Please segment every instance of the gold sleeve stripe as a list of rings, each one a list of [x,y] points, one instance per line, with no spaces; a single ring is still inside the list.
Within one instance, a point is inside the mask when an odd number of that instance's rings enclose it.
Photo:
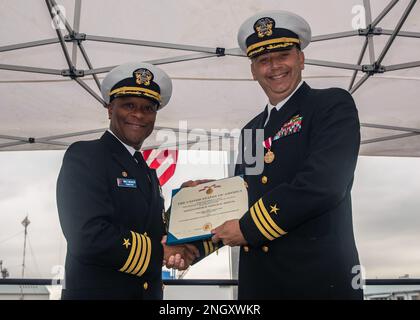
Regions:
[[[143,266],[143,267],[137,275],[140,276],[141,276],[144,274],[148,267],[150,262],[152,250],[151,243],[151,241],[149,237],[145,236],[145,237],[147,244],[147,249],[146,260]]]
[[[133,257],[136,250],[137,245],[136,240],[136,234],[132,231],[130,231],[132,235],[132,244],[131,248],[130,253],[126,262],[124,265],[119,271],[123,272],[127,271],[126,270],[129,266],[131,262]]]
[[[144,250],[143,250],[141,255],[140,260],[136,268],[132,273],[138,275],[140,271],[144,264],[147,253],[147,237],[143,235],[140,235],[141,238],[143,242],[143,246]]]
[[[135,255],[129,268],[126,272],[129,273],[131,273],[134,269],[138,262],[140,255],[141,251],[143,251],[143,245],[139,234],[137,232],[136,234],[137,246]]]
[[[252,206],[250,210],[251,216],[255,224],[261,233],[269,240],[274,240],[275,238],[268,234],[266,230],[264,229],[256,216],[254,209]]]
[[[284,235],[288,232],[286,232],[282,229],[273,221],[266,208],[261,198],[260,200],[259,198],[258,203],[259,205],[264,215],[264,216],[270,225],[281,235]]]
[[[264,227],[268,232],[271,235],[275,238],[281,237],[280,236],[267,222],[261,211],[259,206],[257,201],[257,203],[254,204],[254,208],[257,216]]]
[[[142,235],[140,235],[140,237],[142,245],[143,250],[142,250],[140,258],[136,267],[131,273],[133,274],[137,274],[141,268],[144,262],[144,261],[146,254],[146,240],[144,236]]]
[[[209,250],[207,241],[205,240],[204,239],[203,244],[205,251],[205,255],[206,257],[209,253]]]
[[[210,254],[214,252],[214,248],[213,244],[211,240],[208,241]]]

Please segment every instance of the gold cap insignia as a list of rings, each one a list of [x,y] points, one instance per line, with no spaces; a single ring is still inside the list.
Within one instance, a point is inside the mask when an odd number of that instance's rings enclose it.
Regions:
[[[272,18],[267,17],[261,18],[255,22],[254,27],[254,29],[260,39],[266,36],[270,36],[273,34],[273,30],[272,30],[275,24],[275,22]]]
[[[154,77],[152,72],[150,70],[143,68],[139,68],[141,69],[138,69],[133,72],[133,76],[136,78],[136,82],[138,85],[142,85],[149,86]]]

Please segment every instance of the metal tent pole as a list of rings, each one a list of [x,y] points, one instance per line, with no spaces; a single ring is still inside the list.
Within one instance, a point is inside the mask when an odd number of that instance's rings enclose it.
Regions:
[[[24,72],[34,73],[45,74],[58,75],[62,75],[62,70],[55,69],[39,68],[26,66],[10,65],[4,64],[0,64],[0,69],[3,70],[17,71]]]
[[[73,65],[69,54],[61,32],[58,28],[55,28],[61,47],[68,65],[70,71],[75,69]],[[53,9],[53,8],[51,4],[51,0],[45,0],[47,6],[52,20],[53,18],[54,20]],[[60,10],[56,7],[57,12],[61,17],[61,13]]]
[[[414,62],[410,62],[406,63],[398,64],[387,66],[385,67],[386,71],[392,71],[406,69],[411,68],[420,67],[420,61],[416,61]]]
[[[194,53],[196,54],[185,55],[173,57],[158,59],[145,61],[145,62],[156,65],[170,64],[171,63],[188,61],[209,58],[215,57],[218,55],[206,53]],[[97,69],[88,70],[84,71],[84,75],[91,75],[95,74],[106,73],[113,69],[113,68],[117,66],[108,66],[110,67],[95,68]]]
[[[93,91],[93,89],[88,86],[84,81],[76,77],[76,78],[73,79],[83,88],[98,101],[105,107],[107,105],[105,101],[97,94]]]
[[[73,21],[73,29],[74,33],[78,33],[79,31],[80,26],[81,8],[81,0],[75,0],[74,16]],[[77,44],[73,43],[72,54],[72,60],[74,65],[76,66],[77,64],[77,48],[80,47],[77,42]]]
[[[315,42],[328,40],[339,39],[348,37],[357,36],[359,35],[359,32],[357,30],[353,30],[353,31],[342,32],[329,34],[314,36],[311,38],[311,42]]]
[[[58,43],[60,41],[56,38],[51,38],[53,39],[48,39],[35,41],[17,44],[4,46],[0,47],[0,52],[12,51],[15,50],[29,48],[35,47],[52,44]]]
[[[363,67],[359,65],[353,64],[342,63],[319,60],[310,59],[306,59],[304,64],[318,66],[335,68],[342,69],[355,70],[362,71]]]
[[[398,22],[391,36],[380,55],[379,56],[378,60],[376,61],[376,65],[380,65],[391,46],[400,30],[417,1],[418,0],[411,0],[408,6],[404,12],[402,16]]]
[[[390,130],[399,131],[404,131],[414,133],[420,133],[420,129],[412,128],[401,127],[395,126],[384,125],[378,124],[365,123],[361,123],[361,125],[362,127],[373,128]]]
[[[366,82],[371,75],[370,74],[366,74],[356,83],[357,84],[353,86],[350,91],[351,94],[355,94],[353,93],[356,92],[364,82]]]
[[[397,35],[399,37],[420,38],[420,33],[418,32],[417,32],[399,31]],[[382,32],[383,34],[388,35],[392,35],[394,31],[392,30],[387,29],[383,29]]]
[[[357,65],[361,65],[361,63],[365,54],[367,47],[368,43],[368,39],[366,38],[360,54],[357,63]],[[348,89],[349,91],[351,90],[356,78],[358,71],[359,70],[355,70],[353,73]]]
[[[373,64],[375,61],[375,55],[373,39],[373,35],[370,33],[369,32],[366,36],[367,41],[368,39],[369,56],[370,60],[370,64]],[[371,8],[370,0],[363,0],[364,2],[365,11],[366,19],[366,24],[371,28],[372,19]]]
[[[399,1],[400,0],[392,0],[378,16],[371,24],[372,27],[376,27],[381,20],[386,16]]]
[[[208,53],[217,53],[217,48],[198,46],[188,45],[184,45],[169,43],[140,40],[120,38],[91,35],[86,34],[86,40],[113,43],[118,44],[122,44],[140,46],[160,48],[169,49],[181,50]]]
[[[405,133],[403,134],[395,135],[378,138],[361,141],[361,144],[368,144],[372,143],[381,142],[392,140],[405,138],[415,136],[420,135],[420,133]]]

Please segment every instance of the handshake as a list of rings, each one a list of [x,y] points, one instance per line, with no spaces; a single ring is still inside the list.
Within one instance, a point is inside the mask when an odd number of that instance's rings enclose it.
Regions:
[[[199,249],[193,244],[186,244],[170,246],[166,245],[166,236],[164,236],[161,241],[164,249],[163,265],[169,268],[174,268],[180,270],[186,270],[194,261],[200,257]],[[240,229],[238,219],[233,219],[225,222],[221,225],[211,231],[212,235],[212,242],[217,243],[221,242],[225,245],[234,246],[245,245],[247,243]],[[203,180],[187,181],[182,184],[180,188],[189,187],[193,187],[203,183],[211,182],[212,180],[205,179]]]
[[[184,270],[188,268],[196,259],[200,257],[200,254],[198,248],[191,244],[176,245],[170,246],[166,245],[166,235],[162,239],[162,243],[164,251],[163,261],[163,265],[169,268],[174,268],[180,270]]]

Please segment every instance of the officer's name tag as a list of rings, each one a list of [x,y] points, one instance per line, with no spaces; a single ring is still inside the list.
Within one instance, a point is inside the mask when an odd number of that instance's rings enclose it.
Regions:
[[[135,188],[137,187],[136,182],[136,180],[134,179],[121,178],[117,178],[117,185],[118,187]]]

